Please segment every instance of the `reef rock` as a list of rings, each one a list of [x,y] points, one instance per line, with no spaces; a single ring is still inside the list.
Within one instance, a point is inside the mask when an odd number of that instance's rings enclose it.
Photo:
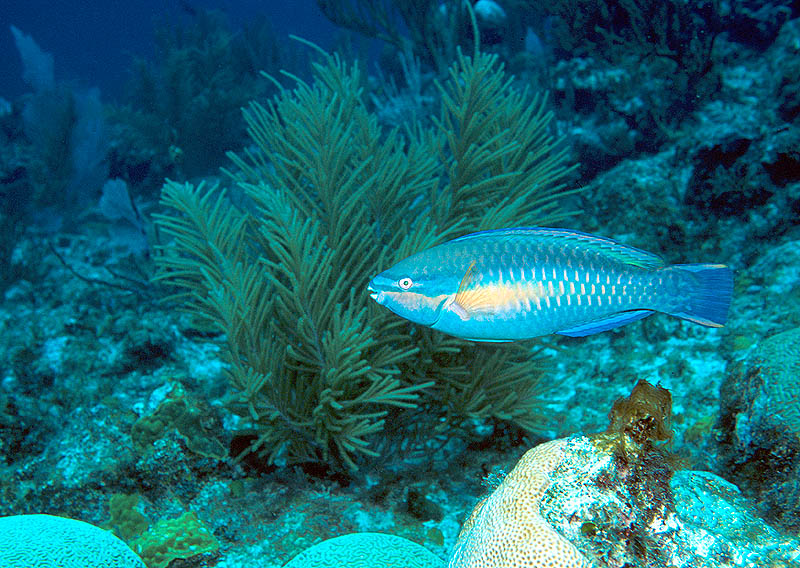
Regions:
[[[521,565],[528,568],[645,567],[661,566],[703,568],[769,566],[797,566],[800,561],[800,542],[781,535],[759,518],[735,486],[711,473],[678,469],[678,460],[658,445],[671,437],[670,421],[671,401],[668,391],[641,381],[630,397],[618,400],[611,412],[611,425],[606,432],[590,436],[581,435],[546,443],[529,450],[490,495],[479,502],[463,527],[448,568],[496,568]]]
[[[774,335],[761,341],[747,361],[732,369],[721,388],[719,431],[720,441],[719,463],[724,475],[739,485],[756,504],[757,509],[768,520],[796,534],[800,528],[800,393],[800,327]]]

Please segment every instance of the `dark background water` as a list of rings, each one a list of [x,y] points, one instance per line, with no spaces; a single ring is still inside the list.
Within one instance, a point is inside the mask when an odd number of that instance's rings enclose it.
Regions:
[[[258,0],[220,1],[204,1],[108,0],[100,2],[37,0],[0,1],[0,97],[12,100],[30,89],[22,80],[22,66],[10,28],[11,24],[32,37],[41,49],[53,55],[56,81],[64,80],[88,87],[99,87],[105,100],[120,99],[134,56],[152,58],[154,51],[154,29],[164,21],[180,25],[187,23],[193,10],[212,9],[226,13],[234,29],[259,16],[266,16],[273,24],[277,33],[288,41],[288,34],[299,35],[327,48],[332,45],[335,28],[324,17],[313,0],[269,1]]]

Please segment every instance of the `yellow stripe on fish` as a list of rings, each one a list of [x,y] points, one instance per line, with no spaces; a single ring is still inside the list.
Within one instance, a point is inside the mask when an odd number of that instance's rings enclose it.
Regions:
[[[601,237],[564,229],[534,228],[515,228],[472,233],[413,255],[374,277],[369,286],[371,297],[402,317],[458,337],[478,341],[511,341],[555,333],[573,336],[583,336],[621,326],[659,311],[707,326],[718,327],[724,324],[732,295],[732,272],[727,266],[719,264],[666,265],[657,255]]]

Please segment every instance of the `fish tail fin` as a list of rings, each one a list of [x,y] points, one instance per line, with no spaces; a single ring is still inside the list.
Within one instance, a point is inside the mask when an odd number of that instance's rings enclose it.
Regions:
[[[726,322],[733,291],[733,272],[728,266],[720,264],[680,264],[669,267],[682,271],[690,272],[694,286],[690,294],[684,311],[676,311],[671,314],[696,323],[711,327],[722,327]]]

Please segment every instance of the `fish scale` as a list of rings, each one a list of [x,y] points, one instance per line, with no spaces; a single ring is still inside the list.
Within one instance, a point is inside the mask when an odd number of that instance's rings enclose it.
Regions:
[[[488,255],[479,256],[478,273],[467,290],[476,290],[496,280],[498,285],[506,284],[510,289],[515,284],[520,284],[509,299],[516,300],[513,307],[517,310],[509,310],[510,304],[499,304],[494,313],[477,313],[476,317],[484,320],[506,316],[525,319],[532,315],[543,321],[550,320],[555,329],[575,318],[586,319],[585,313],[594,305],[598,307],[619,305],[625,296],[627,307],[643,307],[651,304],[653,299],[648,290],[656,287],[641,278],[652,279],[652,274],[642,274],[634,285],[635,274],[625,274],[624,267],[615,267],[610,259],[604,263],[594,255],[575,247],[562,249],[559,262],[552,260],[557,254],[553,246],[548,246],[544,249],[534,243],[526,246],[514,242],[509,246],[495,245]],[[621,294],[612,294],[610,290],[600,291],[599,286],[611,285],[612,280],[615,286],[625,286],[627,292],[620,290]],[[508,277],[503,278],[503,271],[500,266],[508,267]],[[628,267],[628,271],[643,271],[637,267]],[[466,265],[463,261],[459,268],[465,269]],[[508,310],[507,315],[502,313],[502,308]],[[469,254],[461,254],[465,258],[469,258]]]
[[[579,336],[614,328],[647,316],[656,311],[665,312],[704,325],[718,327],[724,323],[732,291],[732,274],[729,268],[718,264],[667,265],[656,255],[606,238],[563,229],[516,228],[473,233],[413,255],[375,277],[370,284],[371,296],[381,304],[407,319],[459,337],[480,341],[508,341],[556,333]]]

